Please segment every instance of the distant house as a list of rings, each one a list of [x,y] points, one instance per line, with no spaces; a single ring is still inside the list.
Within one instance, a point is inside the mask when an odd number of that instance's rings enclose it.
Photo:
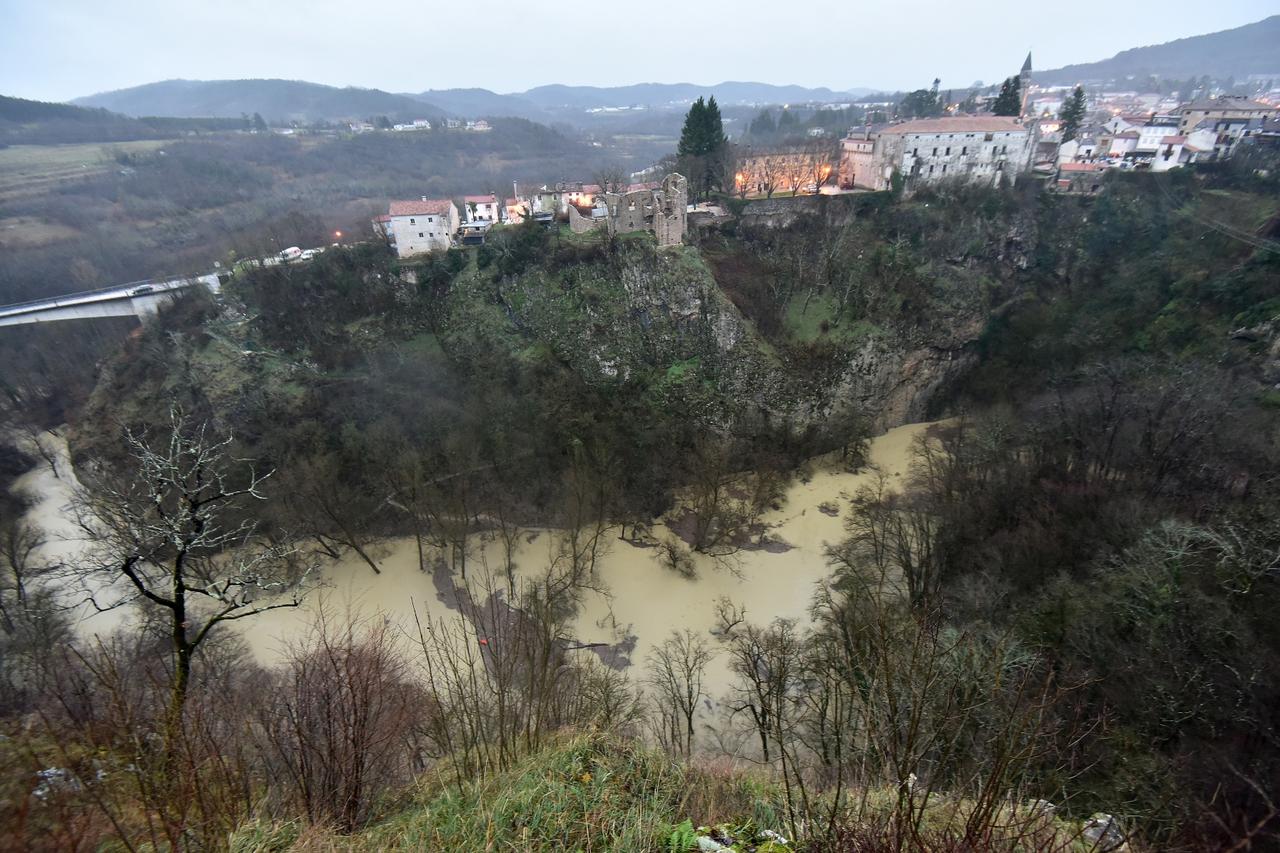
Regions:
[[[492,224],[500,221],[501,209],[496,194],[491,193],[486,195],[468,195],[463,197],[465,223],[478,223],[485,222]]]
[[[1246,122],[1252,119],[1263,119],[1277,116],[1277,108],[1248,98],[1232,96],[1223,96],[1190,102],[1179,106],[1176,111],[1179,120],[1178,131],[1184,135],[1206,120],[1222,120]]]
[[[521,224],[531,213],[531,208],[530,203],[525,200],[518,198],[508,198],[504,200],[503,210],[505,221],[511,224]]]
[[[1061,192],[1087,195],[1096,194],[1102,188],[1103,178],[1103,165],[1098,163],[1064,163],[1058,167],[1058,172],[1055,184],[1057,190]]]
[[[467,129],[476,132],[486,132],[492,129],[488,122],[482,119],[478,120],[467,122]]]
[[[434,251],[447,250],[460,225],[459,211],[451,199],[429,199],[425,198],[414,201],[394,201],[390,203],[387,219],[389,237],[398,256],[405,257]]]

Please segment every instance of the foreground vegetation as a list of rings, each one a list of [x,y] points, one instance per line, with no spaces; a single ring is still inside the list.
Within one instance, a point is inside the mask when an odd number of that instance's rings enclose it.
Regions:
[[[789,222],[731,221],[694,233],[688,247],[660,253],[650,240],[506,228],[481,249],[403,265],[377,246],[328,253],[316,264],[245,272],[220,301],[189,299],[128,341],[77,418],[72,438],[104,549],[71,572],[80,579],[143,564],[136,629],[51,663],[36,627],[62,621],[10,582],[4,665],[11,684],[8,822],[21,844],[89,845],[109,836],[162,847],[461,847],[690,849],[701,824],[748,845],[782,844],[815,850],[1062,849],[1111,837],[1098,812],[1114,815],[1136,849],[1197,850],[1274,844],[1278,810],[1268,783],[1280,775],[1280,639],[1275,627],[1280,505],[1274,383],[1280,380],[1277,182],[1244,161],[1209,170],[1116,177],[1097,200],[1046,195],[1034,188],[805,200]],[[915,449],[909,478],[877,478],[838,509],[848,522],[805,623],[766,620],[723,601],[716,624],[674,633],[640,672],[617,672],[576,647],[568,624],[607,537],[665,548],[653,571],[682,570],[688,550],[730,555],[809,457],[828,452],[855,467],[872,422],[948,415]],[[372,546],[387,536],[414,536],[424,569],[454,584],[457,612],[406,633],[331,612],[273,668],[260,668],[208,614],[250,612],[264,599],[242,590],[307,590],[317,559],[350,553],[378,572]],[[559,549],[534,573],[474,563],[477,540],[552,525]],[[217,464],[234,499],[202,511],[201,480],[166,474],[234,434]],[[13,381],[8,393],[26,409],[52,411],[59,396],[38,372]],[[646,524],[671,508],[679,491],[690,516],[681,541],[648,543]],[[731,695],[707,697],[701,675],[712,652],[730,660]],[[729,726],[713,736],[699,710],[708,697],[733,710]],[[173,580],[217,607],[179,614]]]

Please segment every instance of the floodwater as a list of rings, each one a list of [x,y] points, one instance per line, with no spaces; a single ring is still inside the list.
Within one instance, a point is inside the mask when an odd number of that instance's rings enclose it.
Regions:
[[[586,591],[572,627],[580,644],[604,644],[602,658],[640,681],[650,651],[674,631],[692,630],[717,647],[710,630],[716,625],[716,602],[724,597],[744,609],[749,621],[764,624],[778,618],[805,620],[817,583],[830,575],[823,548],[842,540],[849,495],[875,478],[871,467],[855,473],[818,462],[809,480],[792,482],[780,507],[762,516],[771,540],[787,545],[739,552],[724,560],[694,553],[696,574],[689,579],[660,565],[657,548],[637,546],[610,533],[608,551],[597,561],[596,590]],[[372,551],[382,573],[376,575],[357,557],[345,557],[322,566],[323,590],[312,594],[301,607],[276,610],[236,623],[254,654],[265,664],[278,660],[287,642],[305,632],[321,600],[334,610],[354,610],[367,618],[387,620],[413,632],[414,618],[449,617],[453,612],[452,581],[419,569],[417,546],[412,537],[382,542]],[[45,435],[60,454],[59,479],[43,463],[17,483],[38,500],[27,516],[49,534],[46,557],[68,559],[84,544],[67,509],[75,479],[61,438]],[[904,477],[910,464],[912,441],[931,424],[914,424],[896,428],[872,440],[869,454],[872,465],[894,478]],[[558,548],[558,532],[534,529],[521,535],[515,561],[521,576],[534,579],[546,571]],[[482,585],[487,566],[494,573],[503,563],[499,541],[476,536],[476,554],[468,559],[469,577]],[[722,697],[730,685],[727,656],[719,652],[708,667],[704,681],[711,697]],[[106,632],[120,624],[121,611],[102,614],[84,613],[78,627],[84,635]],[[659,522],[650,531],[659,540],[671,533]],[[505,584],[495,578],[495,589]]]

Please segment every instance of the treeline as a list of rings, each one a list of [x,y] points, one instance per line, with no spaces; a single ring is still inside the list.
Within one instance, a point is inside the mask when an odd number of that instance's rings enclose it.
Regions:
[[[131,141],[149,139],[169,139],[194,134],[248,129],[253,125],[246,119],[149,117],[133,118],[104,110],[0,96],[0,145],[36,145]]]

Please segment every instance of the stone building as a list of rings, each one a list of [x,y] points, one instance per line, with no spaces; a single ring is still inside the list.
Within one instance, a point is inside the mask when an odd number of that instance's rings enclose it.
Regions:
[[[678,173],[671,173],[663,180],[660,189],[637,189],[622,193],[603,193],[596,196],[593,217],[583,216],[574,205],[569,207],[569,224],[574,233],[584,233],[604,226],[610,234],[650,231],[654,233],[659,247],[681,245],[686,232],[688,196],[686,178]]]
[[[847,187],[881,191],[891,188],[894,174],[900,175],[908,190],[920,185],[950,180],[957,180],[994,185],[1003,178],[1011,182],[1031,168],[1035,144],[1032,129],[1017,118],[1000,116],[966,116],[916,120],[865,130],[843,140],[840,169],[841,183]]]
[[[392,201],[385,221],[380,224],[399,257],[404,257],[433,251],[448,250],[460,225],[459,211],[451,199],[428,199],[424,197],[420,200]]]
[[[1176,111],[1178,122],[1178,133],[1185,135],[1207,120],[1215,122],[1221,121],[1246,123],[1251,120],[1271,118],[1280,115],[1280,111],[1275,107],[1246,98],[1233,96],[1223,96],[1181,104]]]

